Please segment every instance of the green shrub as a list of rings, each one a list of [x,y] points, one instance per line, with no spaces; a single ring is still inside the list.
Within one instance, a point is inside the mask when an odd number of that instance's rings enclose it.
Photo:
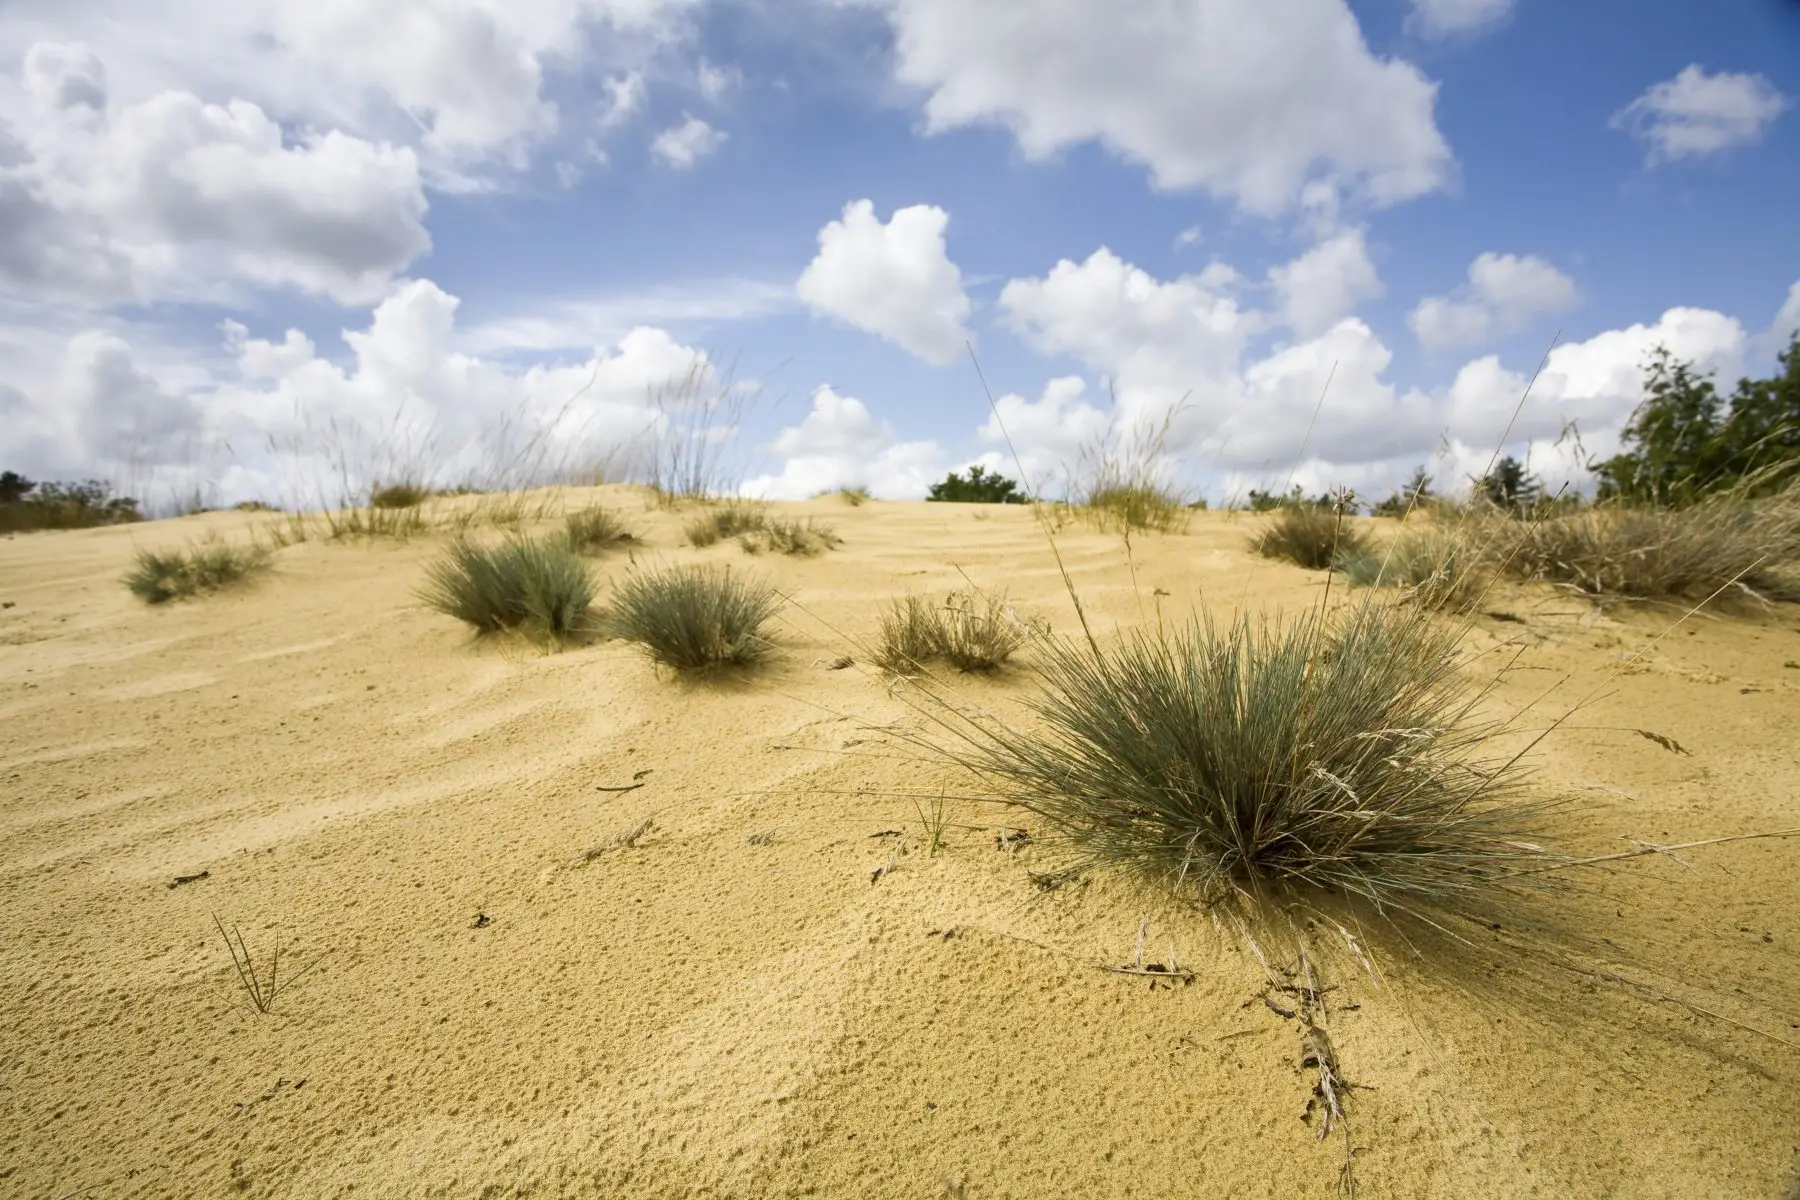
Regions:
[[[1282,506],[1271,522],[1251,540],[1254,552],[1267,557],[1285,559],[1308,569],[1328,569],[1339,555],[1354,556],[1367,552],[1367,535],[1357,528],[1350,517],[1333,509],[1309,504]]]
[[[991,784],[991,798],[1039,815],[1074,855],[1076,868],[1119,866],[1205,905],[1234,904],[1279,914],[1362,902],[1380,912],[1481,911],[1499,903],[1518,867],[1551,857],[1531,840],[1545,805],[1524,795],[1515,754],[1487,747],[1501,727],[1477,716],[1485,692],[1464,682],[1454,638],[1419,609],[1365,602],[1330,617],[1315,609],[1296,619],[1133,630],[1108,650],[1084,641],[1046,640],[1041,646],[1044,692],[1031,703],[1036,727],[1017,730],[987,718],[941,717],[955,734],[937,749]]]
[[[159,604],[224,588],[239,582],[269,565],[270,555],[266,549],[255,545],[235,546],[215,538],[173,551],[139,550],[123,581],[129,591],[147,604]]]
[[[969,467],[966,476],[952,471],[943,481],[929,486],[927,501],[1022,504],[1029,502],[1029,498],[1020,492],[1016,481],[996,473],[990,474],[979,463]]]
[[[410,483],[397,483],[386,485],[379,485],[372,490],[369,497],[369,505],[377,509],[404,509],[417,507],[432,496],[432,491],[424,486]]]
[[[529,627],[555,638],[567,638],[583,631],[597,588],[587,565],[561,537],[528,538],[513,533],[497,545],[485,546],[460,538],[450,543],[443,558],[427,567],[427,579],[418,596],[430,608],[465,622],[481,633]]]
[[[78,483],[34,482],[13,471],[0,472],[0,532],[79,529],[142,521],[137,498],[112,495],[110,485],[104,481],[92,480]]]
[[[635,535],[628,531],[618,516],[604,507],[592,506],[566,516],[564,533],[570,547],[580,554],[596,554],[636,540]]]
[[[761,628],[783,605],[772,584],[732,575],[729,568],[688,565],[636,573],[627,577],[616,591],[607,628],[613,635],[639,644],[655,661],[685,672],[725,665],[751,665],[766,656],[771,645]]]

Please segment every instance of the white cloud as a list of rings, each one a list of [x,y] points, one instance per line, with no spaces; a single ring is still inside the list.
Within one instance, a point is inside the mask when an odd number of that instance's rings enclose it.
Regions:
[[[1757,340],[1758,349],[1767,356],[1773,356],[1787,349],[1794,335],[1800,331],[1800,281],[1796,281],[1790,288],[1784,301],[1767,330]]]
[[[101,303],[230,297],[233,285],[290,287],[351,303],[374,301],[387,291],[397,273],[429,247],[418,160],[412,149],[368,142],[336,131],[289,139],[265,111],[243,100],[207,105],[192,94],[172,90],[121,108],[109,104],[107,73],[99,59],[83,47],[39,43],[26,54],[23,77],[33,105],[17,116],[15,150],[0,176],[0,291]]]
[[[593,465],[610,456],[619,465],[663,428],[650,393],[697,368],[704,383],[718,378],[703,354],[652,327],[640,327],[578,362],[512,367],[457,351],[456,299],[426,280],[401,286],[372,312],[366,329],[345,331],[348,363],[324,357],[304,334],[291,329],[280,339],[255,338],[241,323],[225,322],[223,352],[208,367],[195,347],[161,347],[147,334],[136,344],[112,332],[87,331],[59,341],[10,334],[0,338],[9,369],[0,386],[9,414],[0,424],[0,459],[42,463],[45,473],[102,473],[116,478],[150,478],[235,446],[226,503],[255,494],[271,500],[336,500],[325,428],[334,422],[361,483],[393,457],[416,449],[436,482],[493,471],[507,455],[499,439],[541,436],[543,471]],[[400,446],[383,458],[376,445]]]
[[[786,459],[779,474],[757,476],[743,484],[743,494],[774,499],[801,499],[844,487],[867,487],[875,497],[886,499],[919,499],[944,472],[944,455],[935,441],[898,442],[889,423],[875,420],[861,401],[823,385],[813,393],[811,409],[800,425],[783,428],[772,447]]]
[[[704,99],[711,103],[718,103],[730,89],[741,82],[741,74],[734,68],[721,68],[703,58],[697,64],[695,74],[695,85]]]
[[[643,105],[646,93],[644,77],[640,72],[631,71],[606,79],[604,86],[607,98],[607,106],[600,118],[602,128],[610,128],[625,124]]]
[[[995,409],[976,433],[983,441],[1004,447],[988,465],[1011,477],[1018,478],[1022,461],[1025,477],[1022,481],[1032,493],[1054,493],[1062,480],[1081,466],[1082,450],[1099,445],[1112,431],[1112,415],[1086,400],[1087,382],[1077,375],[1051,379],[1045,386],[1041,397],[1036,403],[1016,394],[1006,394],[995,400]]]
[[[1578,295],[1571,279],[1539,257],[1483,252],[1468,268],[1468,283],[1458,296],[1429,297],[1421,301],[1408,316],[1408,324],[1423,345],[1431,349],[1468,345],[1508,335],[1526,327],[1533,317],[1565,311],[1577,305]]]
[[[876,216],[872,201],[865,199],[846,204],[841,219],[827,224],[818,235],[819,251],[796,283],[797,296],[817,311],[887,339],[928,362],[943,365],[958,361],[970,336],[963,326],[971,308],[958,267],[948,258],[945,235],[949,215],[941,208],[921,204],[896,210],[885,226]]]
[[[722,146],[729,136],[714,128],[705,121],[690,114],[685,116],[681,124],[665,130],[654,139],[651,148],[653,154],[667,165],[677,169],[689,169]]]
[[[1497,25],[1509,15],[1516,0],[1410,0],[1413,11],[1407,19],[1407,28],[1430,38],[1452,38],[1486,31]]]
[[[478,355],[505,355],[589,348],[597,344],[613,341],[639,325],[684,322],[718,323],[749,320],[791,310],[796,305],[791,284],[731,277],[620,293],[578,297],[544,296],[527,298],[514,313],[495,317],[470,328],[459,337],[459,349]]]
[[[1175,239],[1176,248],[1183,248],[1198,245],[1202,238],[1202,231],[1198,225],[1188,227],[1179,232]]]
[[[1362,230],[1347,230],[1319,243],[1291,262],[1269,270],[1269,279],[1278,296],[1284,320],[1300,338],[1313,338],[1352,313],[1361,302],[1381,296],[1384,290],[1367,250]]]
[[[1709,74],[1697,64],[1689,64],[1672,79],[1654,84],[1611,118],[1610,127],[1628,132],[1649,145],[1647,160],[1650,165],[1715,154],[1755,142],[1790,103],[1763,75],[1722,72]]]
[[[470,170],[520,167],[530,149],[556,133],[563,115],[547,95],[549,78],[559,72],[635,69],[685,35],[682,18],[696,0],[389,0],[379,5],[340,0],[241,0],[225,6],[202,0],[10,0],[0,12],[0,61],[17,61],[33,42],[84,38],[113,70],[121,97],[132,103],[174,88],[217,102],[233,97],[252,102],[285,124],[336,129],[365,140],[413,145],[434,184],[476,186]]]
[[[1043,278],[1012,279],[1002,290],[999,303],[1009,323],[1036,348],[1048,354],[1071,355],[1110,377],[1119,397],[1121,426],[1128,433],[1158,421],[1190,392],[1208,404],[1228,404],[1235,393],[1239,358],[1248,339],[1268,324],[1260,314],[1246,313],[1214,283],[1193,275],[1162,283],[1102,247],[1081,264],[1063,259]]]
[[[984,122],[1003,125],[1033,160],[1093,139],[1149,169],[1157,186],[1168,189],[1203,188],[1263,215],[1289,210],[1308,181],[1323,179],[1379,205],[1402,201],[1439,188],[1452,168],[1450,151],[1434,122],[1435,85],[1410,64],[1373,55],[1345,0],[1237,0],[1139,5],[1124,20],[1112,0],[995,0],[976,6],[960,0],[882,0],[895,32],[898,79],[929,93],[924,110],[932,133]]]

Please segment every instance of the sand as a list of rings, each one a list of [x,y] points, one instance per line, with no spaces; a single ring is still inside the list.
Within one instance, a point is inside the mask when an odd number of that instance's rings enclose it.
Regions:
[[[873,630],[880,601],[910,589],[944,593],[967,575],[1072,632],[1074,618],[1038,527],[1020,508],[820,501],[790,507],[834,521],[845,545],[810,561],[679,546],[680,514],[648,512],[637,492],[604,490],[648,541],[639,560],[733,562],[794,592],[770,666],[747,678],[682,682],[615,641],[547,655],[509,639],[476,640],[412,596],[437,542],[295,545],[244,589],[148,609],[117,583],[134,550],[248,527],[237,512],[0,542],[0,782],[0,1193],[8,1196],[1291,1197],[1336,1195],[1346,1142],[1314,1139],[1295,1028],[1259,1003],[1260,969],[1208,920],[1107,878],[1045,895],[1028,877],[1043,847],[999,848],[995,834],[1020,816],[956,800],[944,848],[929,856],[908,789],[954,785],[897,736],[922,718],[868,667],[831,668]],[[1601,982],[1472,978],[1383,947],[1381,983],[1340,970],[1331,1027],[1351,1094],[1355,1182],[1365,1196],[1778,1197],[1800,1179],[1800,1051]],[[1528,589],[1496,597],[1471,639],[1522,648],[1495,701],[1516,707],[1553,688],[1545,721],[1597,687],[1602,694],[1536,749],[1537,785],[1573,801],[1559,835],[1592,853],[1799,825],[1800,617],[1792,608],[1670,625],[1674,610],[1608,608]],[[1585,929],[1617,946],[1620,962],[1659,961],[1731,1016],[1800,1042],[1800,841],[1752,841],[1632,864],[1573,902]],[[1102,629],[1193,609],[1306,605],[1326,577],[1250,557],[1247,517],[1206,513],[1184,534],[1133,539],[1067,529],[1063,555]],[[287,970],[320,960],[265,1016],[251,1011],[212,920],[216,914],[262,956],[279,937]],[[1144,918],[1155,957],[1175,951],[1196,979],[1174,988],[1099,968],[1129,961]],[[1016,717],[1033,684],[1025,669],[955,682],[965,700]],[[573,866],[582,851],[650,820],[640,840]]]

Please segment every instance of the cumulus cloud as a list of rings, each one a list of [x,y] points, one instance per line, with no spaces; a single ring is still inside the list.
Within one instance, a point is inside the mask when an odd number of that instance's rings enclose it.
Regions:
[[[752,478],[742,486],[745,495],[786,500],[801,499],[845,487],[866,487],[879,499],[919,499],[944,472],[944,454],[933,441],[899,442],[888,422],[875,419],[862,401],[823,385],[813,393],[811,410],[799,425],[782,429],[772,446],[785,459],[781,472]]]
[[[971,309],[957,265],[948,258],[945,235],[949,215],[941,208],[921,204],[896,210],[886,225],[877,218],[872,201],[865,199],[846,204],[841,219],[827,224],[818,235],[819,251],[797,281],[797,296],[814,310],[891,341],[928,362],[944,365],[958,360],[970,335],[963,325]]]
[[[1345,0],[1236,0],[1139,6],[1124,20],[1112,0],[1000,0],[973,6],[959,0],[881,0],[894,30],[897,79],[926,92],[925,115],[931,132],[992,123],[1009,129],[1026,155],[1038,160],[1081,142],[1099,141],[1126,159],[1143,164],[1163,189],[1203,188],[1254,212],[1271,215],[1292,209],[1306,183],[1323,179],[1379,205],[1402,201],[1440,188],[1451,169],[1451,153],[1434,120],[1435,86],[1410,64],[1372,54]]]
[[[665,164],[676,169],[689,169],[721,147],[728,138],[727,134],[714,128],[707,122],[691,115],[686,115],[682,123],[665,130],[654,139],[651,146],[652,153]]]
[[[1768,328],[1758,339],[1758,347],[1765,355],[1772,356],[1786,350],[1795,334],[1800,332],[1800,281],[1796,281],[1790,288],[1782,305]]]
[[[1088,382],[1076,375],[1050,379],[1037,402],[1012,393],[997,398],[994,411],[976,433],[985,442],[1007,447],[982,461],[986,465],[1016,479],[1023,463],[1026,486],[1034,492],[1053,492],[1064,477],[1080,467],[1083,449],[1098,446],[1113,433],[1111,413],[1087,401]]]
[[[373,302],[387,291],[398,272],[430,246],[423,222],[427,207],[416,156],[410,148],[372,143],[336,131],[290,138],[265,111],[245,101],[209,105],[187,92],[167,91],[130,106],[111,105],[105,65],[87,48],[39,43],[25,57],[23,79],[33,103],[13,127],[14,152],[0,163],[0,290],[42,299],[45,295],[101,303],[224,298],[233,285],[288,287],[350,303]]]
[[[348,362],[328,357],[297,329],[273,339],[256,337],[241,322],[225,322],[220,353],[206,357],[187,346],[180,355],[147,339],[138,345],[110,331],[83,331],[63,340],[12,334],[0,339],[10,369],[0,384],[9,413],[0,424],[0,454],[6,461],[43,462],[45,471],[136,478],[187,465],[229,445],[237,448],[225,503],[239,499],[336,500],[326,427],[335,422],[354,473],[379,473],[378,443],[431,452],[419,463],[437,482],[482,476],[507,458],[506,436],[542,437],[542,471],[620,463],[667,431],[650,393],[697,369],[704,384],[720,382],[704,354],[649,326],[632,329],[613,346],[595,348],[585,361],[513,367],[457,351],[456,299],[427,280],[404,284],[372,311],[367,327],[343,333]]]
[[[1298,337],[1309,338],[1321,333],[1354,311],[1360,303],[1383,295],[1383,288],[1368,252],[1362,230],[1347,230],[1319,243],[1289,263],[1270,269],[1269,280],[1279,299],[1283,318]]]
[[[1064,261],[1042,278],[1012,280],[1002,292],[1001,307],[1039,350],[1078,357],[1102,379],[1111,404],[1092,397],[1083,377],[1056,379],[1035,404],[1010,396],[1000,406],[1014,444],[1033,469],[1062,463],[1097,433],[1144,430],[1175,412],[1166,447],[1192,471],[1223,481],[1225,489],[1283,485],[1289,474],[1309,488],[1341,483],[1372,494],[1398,485],[1414,465],[1431,459],[1441,442],[1449,447],[1443,478],[1460,485],[1464,469],[1506,436],[1510,452],[1535,454],[1534,465],[1574,471],[1573,439],[1551,452],[1569,422],[1575,422],[1591,452],[1611,453],[1620,424],[1641,398],[1642,364],[1650,348],[1659,344],[1729,379],[1743,362],[1747,338],[1737,320],[1709,310],[1671,309],[1657,320],[1558,346],[1510,435],[1506,431],[1527,379],[1492,356],[1471,362],[1443,389],[1402,388],[1390,376],[1393,354],[1363,321],[1345,317],[1318,334],[1256,357],[1251,334],[1270,327],[1270,315],[1247,310],[1190,277],[1162,282],[1102,249],[1081,265]],[[976,433],[991,444],[999,427],[990,419]]]
[[[1611,117],[1610,127],[1629,133],[1648,145],[1647,162],[1651,165],[1716,154],[1757,141],[1770,124],[1789,106],[1789,101],[1762,75],[1724,72],[1710,74],[1697,64],[1689,64],[1672,79],[1655,84]]]
[[[1484,32],[1496,26],[1511,13],[1516,0],[1410,0],[1412,11],[1407,20],[1407,28],[1426,37],[1449,38]]]
[[[1432,349],[1468,345],[1520,331],[1536,316],[1565,311],[1575,306],[1579,297],[1571,279],[1539,257],[1484,252],[1474,260],[1468,270],[1468,282],[1458,295],[1425,298],[1409,313],[1408,324],[1423,345]]]
[[[335,128],[365,140],[412,145],[436,184],[469,183],[472,168],[521,166],[529,150],[558,131],[563,114],[547,94],[550,76],[562,71],[635,69],[684,34],[682,19],[695,0],[511,0],[507,3],[397,0],[374,5],[307,0],[244,0],[224,6],[201,0],[10,0],[0,12],[0,61],[16,61],[34,41],[82,37],[116,70],[132,102],[174,88],[212,99],[235,95],[298,127]]]

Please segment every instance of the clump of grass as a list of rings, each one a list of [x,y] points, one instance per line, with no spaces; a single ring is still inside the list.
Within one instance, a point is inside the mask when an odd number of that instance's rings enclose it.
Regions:
[[[404,540],[425,532],[427,527],[421,506],[383,508],[372,505],[326,510],[320,514],[329,537],[334,540],[361,538],[389,538]]]
[[[416,508],[432,496],[432,491],[422,485],[411,483],[396,483],[384,485],[378,485],[371,490],[368,504],[375,509],[401,509]]]
[[[732,500],[714,507],[691,520],[684,526],[684,534],[690,545],[702,548],[732,537],[759,531],[767,525],[769,518],[766,506],[755,502]]]
[[[1252,538],[1252,549],[1262,556],[1288,560],[1304,568],[1317,570],[1329,568],[1340,555],[1350,557],[1368,552],[1367,535],[1352,524],[1348,516],[1330,507],[1307,505],[1285,505],[1277,512],[1272,522]]]
[[[769,551],[798,556],[812,556],[837,547],[842,541],[830,525],[807,518],[803,521],[783,518],[768,518],[761,527],[738,535],[739,544],[746,552],[754,554]]]
[[[268,960],[266,976],[257,968],[245,939],[235,924],[228,930],[215,914],[213,918],[215,925],[226,944],[240,983],[254,1011],[262,1015],[271,1011],[278,996],[289,989],[319,964],[324,955],[316,957],[304,967],[285,978],[278,976],[281,951],[279,926]]]
[[[1609,504],[1551,517],[1518,527],[1507,560],[1508,569],[1521,577],[1560,584],[1594,596],[1700,601],[1732,586],[1764,600],[1800,600],[1800,490],[1770,500],[1754,501],[1731,498],[1705,501],[1683,509],[1648,509]]]
[[[1407,527],[1386,545],[1367,542],[1351,550],[1340,549],[1331,564],[1355,587],[1383,586],[1405,589],[1405,598],[1430,610],[1471,611],[1486,591],[1492,574],[1487,557],[1469,532],[1433,524]]]
[[[1154,483],[1139,482],[1115,484],[1096,489],[1086,497],[1083,506],[1088,519],[1103,531],[1131,532],[1141,530],[1164,532],[1179,532],[1186,528],[1192,511],[1182,495]]]
[[[844,503],[851,507],[859,507],[873,499],[869,490],[866,486],[848,486],[838,489],[835,493]]]
[[[147,604],[159,604],[221,589],[237,583],[267,567],[271,556],[267,549],[258,545],[234,545],[215,538],[179,550],[165,551],[139,550],[123,581],[129,591]]]
[[[877,665],[895,674],[918,672],[928,661],[942,659],[963,672],[992,671],[1003,664],[1042,628],[1019,618],[1001,596],[972,592],[955,592],[941,606],[918,594],[892,600],[882,614],[880,640],[873,657]]]
[[[610,510],[600,506],[592,506],[566,516],[564,533],[570,547],[580,554],[596,554],[636,540],[635,535],[628,531],[618,516]]]
[[[961,724],[948,755],[995,786],[995,798],[1039,815],[1074,849],[1077,867],[1118,866],[1205,904],[1321,906],[1350,899],[1384,912],[1479,911],[1498,901],[1520,867],[1554,857],[1530,841],[1546,806],[1523,793],[1516,757],[1480,754],[1501,726],[1476,715],[1486,690],[1464,682],[1455,638],[1420,609],[1365,602],[1332,616],[1314,610],[1294,621],[1195,622],[1184,629],[1132,630],[1109,650],[1090,642],[1045,641],[1038,728],[1019,731],[987,719]]]
[[[434,610],[462,621],[484,633],[530,626],[553,638],[566,638],[581,632],[596,594],[596,583],[586,563],[560,537],[528,538],[513,533],[497,545],[483,545],[459,538],[450,544],[443,558],[427,567],[427,581],[418,594],[421,600]]]
[[[631,574],[616,590],[608,628],[616,636],[639,643],[655,661],[679,670],[692,671],[727,665],[751,665],[765,657],[772,645],[761,628],[782,607],[782,600],[771,583],[734,576],[728,568],[689,565]]]

